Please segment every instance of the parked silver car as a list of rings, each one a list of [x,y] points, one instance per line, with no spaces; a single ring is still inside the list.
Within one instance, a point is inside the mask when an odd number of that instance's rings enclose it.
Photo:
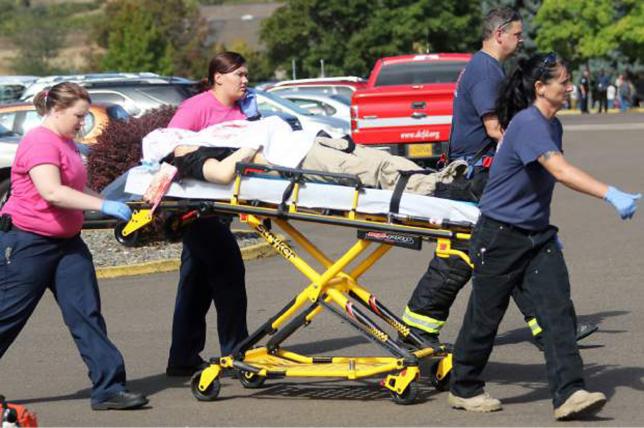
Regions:
[[[166,77],[151,73],[96,73],[98,74],[49,76],[39,79],[26,89],[22,97],[22,101],[31,101],[36,94],[45,88],[66,81],[78,83],[87,89],[94,103],[111,103],[121,105],[131,117],[139,117],[149,110],[165,105],[177,105],[187,98],[196,93],[196,82],[181,77]]]
[[[263,91],[258,90],[257,95],[258,107],[263,116],[276,111],[290,114],[298,118],[304,130],[322,130],[334,137],[341,137],[350,133],[350,122],[346,120],[313,114],[290,101],[277,95]]]
[[[348,121],[350,121],[350,111],[351,99],[343,95],[326,95],[314,93],[308,93],[303,90],[296,92],[280,92],[279,96],[291,101],[301,107],[314,114],[332,117]]]

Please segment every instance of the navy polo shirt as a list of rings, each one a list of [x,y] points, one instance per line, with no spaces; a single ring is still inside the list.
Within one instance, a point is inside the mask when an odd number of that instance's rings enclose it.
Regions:
[[[493,219],[531,230],[541,230],[547,227],[550,221],[550,205],[556,179],[536,160],[543,154],[551,151],[562,152],[562,127],[558,118],[546,119],[536,107],[531,106],[515,115],[508,127],[497,150],[488,181],[479,205],[481,213]]]
[[[487,134],[482,119],[484,115],[494,112],[498,89],[504,77],[504,71],[500,63],[494,58],[482,50],[472,56],[458,80],[453,103],[453,112],[452,131],[450,147],[450,159],[457,159],[474,155],[482,148],[493,141]]]

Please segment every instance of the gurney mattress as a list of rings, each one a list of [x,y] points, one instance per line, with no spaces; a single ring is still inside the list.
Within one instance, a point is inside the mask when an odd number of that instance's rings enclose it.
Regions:
[[[438,224],[444,221],[475,224],[480,213],[477,207],[469,203],[414,194],[404,193],[400,200],[399,215],[427,218]],[[353,205],[354,187],[308,182],[301,185],[297,202],[297,206],[312,209],[327,209],[341,211],[350,211]],[[270,204],[280,204],[289,181],[283,179],[251,176],[241,178],[239,201],[259,201]],[[179,198],[229,201],[233,194],[234,184],[222,185],[190,179],[185,179],[180,182],[173,182],[166,196]],[[364,214],[388,214],[393,191],[387,190],[365,188],[359,196],[357,211]],[[125,188],[126,193],[143,196],[154,175],[142,167],[136,167],[129,171]]]

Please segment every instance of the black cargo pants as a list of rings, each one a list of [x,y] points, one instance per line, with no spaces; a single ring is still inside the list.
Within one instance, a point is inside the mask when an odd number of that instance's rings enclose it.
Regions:
[[[498,327],[508,306],[510,296],[516,288],[522,289],[535,305],[536,313],[544,333],[544,344],[547,375],[555,408],[559,406],[575,391],[584,388],[583,365],[576,343],[576,317],[570,295],[570,287],[567,269],[562,253],[556,241],[557,229],[552,226],[537,232],[520,229],[481,215],[474,231],[470,247],[474,268],[473,286],[464,320],[454,348],[451,391],[457,396],[467,398],[482,394],[485,383],[479,378],[491,354]]]
[[[468,282],[472,274],[471,268],[464,260],[457,256],[446,258],[439,257],[435,255],[430,262],[426,272],[422,276],[413,292],[403,315],[403,319],[406,324],[419,329],[427,333],[438,334],[448,317],[450,309],[458,293]],[[445,189],[437,188],[437,197],[475,201],[479,200],[488,178],[488,169],[477,168],[472,178],[461,184],[457,183]],[[519,309],[532,329],[533,336],[541,331],[538,324],[532,321],[535,317],[534,304],[518,289],[513,292],[513,297]],[[454,242],[453,248],[468,253],[469,244]]]

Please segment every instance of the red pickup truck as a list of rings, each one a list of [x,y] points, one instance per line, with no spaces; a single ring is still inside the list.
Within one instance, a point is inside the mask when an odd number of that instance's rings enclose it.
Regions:
[[[351,118],[352,138],[358,144],[386,147],[391,153],[404,156],[425,164],[435,161],[442,153],[446,152],[451,128],[453,95],[459,75],[471,57],[471,54],[451,53],[408,55],[382,58],[377,61],[371,73],[365,88],[359,89],[353,94],[351,104]]]

